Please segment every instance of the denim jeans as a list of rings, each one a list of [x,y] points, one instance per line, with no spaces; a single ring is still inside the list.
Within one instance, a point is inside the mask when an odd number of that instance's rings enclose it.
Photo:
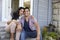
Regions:
[[[20,40],[26,40],[26,38],[34,38],[38,35],[35,34],[37,34],[36,31],[32,32],[27,32],[23,30],[24,31],[22,31],[20,36],[21,36]],[[42,40],[42,35],[40,35],[40,40]]]

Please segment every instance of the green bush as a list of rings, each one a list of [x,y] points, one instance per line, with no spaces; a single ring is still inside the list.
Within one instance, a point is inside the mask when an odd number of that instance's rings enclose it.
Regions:
[[[54,39],[58,38],[57,37],[57,34],[55,32],[51,32],[47,35],[53,38]]]

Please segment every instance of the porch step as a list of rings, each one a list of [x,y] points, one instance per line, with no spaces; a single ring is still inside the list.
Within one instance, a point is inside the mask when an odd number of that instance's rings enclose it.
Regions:
[[[9,33],[6,33],[5,30],[5,26],[0,26],[0,40],[9,40]]]
[[[5,25],[2,26],[2,23],[0,26],[0,40],[9,40],[10,36],[10,34],[5,31]],[[37,40],[34,38],[28,38],[25,40]]]

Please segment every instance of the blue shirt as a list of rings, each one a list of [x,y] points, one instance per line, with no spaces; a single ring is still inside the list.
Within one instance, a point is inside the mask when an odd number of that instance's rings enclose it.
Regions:
[[[29,21],[24,20],[24,27],[23,27],[25,31],[30,32],[32,31],[29,26]]]

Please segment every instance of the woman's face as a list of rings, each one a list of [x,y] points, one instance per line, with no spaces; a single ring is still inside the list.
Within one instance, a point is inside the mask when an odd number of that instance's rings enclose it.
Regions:
[[[24,11],[24,9],[20,9],[22,10],[19,10],[19,15],[23,15]]]
[[[30,14],[30,13],[29,9],[25,9],[24,14],[25,16],[29,16]]]

